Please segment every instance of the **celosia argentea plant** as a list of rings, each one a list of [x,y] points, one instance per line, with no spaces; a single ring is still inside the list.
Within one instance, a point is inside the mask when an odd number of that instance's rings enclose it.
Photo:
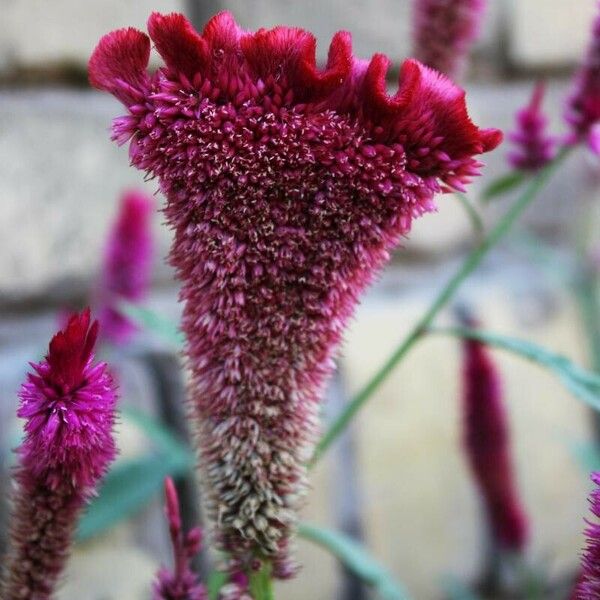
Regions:
[[[8,555],[5,562],[0,592],[2,600],[46,600],[54,597],[55,589],[67,559],[78,519],[87,501],[96,494],[97,486],[116,454],[113,432],[115,417],[116,389],[106,364],[94,362],[93,352],[98,332],[98,322],[91,323],[90,312],[86,310],[70,319],[66,327],[52,338],[46,359],[31,365],[32,369],[21,389],[18,416],[25,420],[24,439],[17,451],[18,462],[14,476],[16,487],[12,496]]]
[[[305,489],[305,465],[313,447],[319,404],[344,328],[360,296],[410,227],[413,219],[435,208],[434,194],[463,188],[482,166],[474,156],[492,149],[502,140],[499,130],[478,128],[468,119],[463,92],[444,76],[412,59],[402,64],[398,91],[390,97],[386,88],[387,57],[377,54],[369,62],[353,57],[349,33],[335,34],[324,70],[315,65],[315,38],[306,31],[284,27],[250,33],[242,30],[228,13],[218,14],[199,35],[181,14],[153,14],[148,21],[149,36],[135,29],[121,29],[103,37],[88,64],[92,85],[110,92],[124,104],[128,113],[114,121],[114,140],[129,144],[131,164],[157,178],[166,199],[165,215],[175,234],[170,259],[182,284],[183,328],[192,380],[189,389],[191,411],[198,433],[202,480],[218,546],[233,558],[236,570],[252,575],[258,569],[286,578],[294,572],[289,550],[297,509]],[[166,64],[152,74],[147,71],[151,40]]]

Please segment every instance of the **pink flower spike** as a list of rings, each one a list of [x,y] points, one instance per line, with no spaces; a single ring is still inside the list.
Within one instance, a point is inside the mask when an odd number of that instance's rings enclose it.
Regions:
[[[515,150],[509,154],[509,162],[515,169],[534,172],[542,168],[554,158],[555,154],[556,139],[550,136],[546,132],[548,120],[542,109],[542,104],[545,91],[545,83],[539,82],[535,87],[529,104],[518,112],[516,118],[517,130],[508,136],[515,146]]]
[[[164,213],[175,234],[170,258],[182,283],[183,323],[192,375],[190,403],[198,429],[208,513],[215,524],[217,543],[237,561],[244,573],[256,558],[270,560],[276,577],[289,577],[294,571],[288,548],[305,488],[306,464],[314,444],[319,403],[345,328],[361,293],[385,265],[391,251],[409,231],[413,219],[435,208],[434,194],[466,185],[482,167],[475,156],[500,144],[500,131],[479,129],[467,117],[464,92],[443,76],[411,59],[403,64],[397,94],[388,95],[386,85],[387,58],[381,54],[366,62],[352,56],[350,34],[340,31],[332,40],[326,67],[317,69],[314,36],[306,31],[284,27],[252,33],[241,30],[228,12],[216,15],[199,35],[182,15],[153,14],[147,23],[150,36],[167,65],[145,79],[138,74],[127,79],[132,99],[123,101],[129,114],[115,122],[115,141],[130,140],[132,164],[156,178],[168,201]],[[128,37],[117,50],[112,43],[121,37],[116,32],[101,41],[90,62],[90,80],[114,94],[122,77],[105,78],[130,45]]]
[[[115,344],[123,344],[130,340],[137,329],[114,305],[121,299],[136,302],[142,300],[148,291],[150,285],[153,251],[153,242],[151,228],[151,220],[155,204],[150,197],[139,191],[128,191],[122,196],[118,214],[107,239],[101,275],[95,297],[99,307],[99,319],[102,326],[103,338]]]
[[[486,348],[481,342],[466,339],[464,343],[463,386],[463,439],[465,451],[477,486],[485,507],[490,529],[498,546],[508,551],[524,551],[528,536],[528,522],[519,497],[513,470],[510,446],[508,422],[502,398],[500,377]]]
[[[585,531],[587,539],[587,544],[581,562],[582,569],[578,585],[576,598],[579,600],[595,600],[600,597],[600,483],[600,472],[592,473],[591,478],[596,487],[591,493],[589,502],[594,521],[587,521],[587,527]]]
[[[600,123],[600,1],[598,7],[598,13],[592,25],[592,35],[586,59],[576,75],[573,90],[567,104],[565,117],[572,130],[573,140],[577,142],[588,140],[591,149],[596,153],[599,146],[597,128]]]
[[[413,55],[425,64],[453,78],[459,77],[464,69],[468,54],[479,33],[481,23],[485,10],[485,0],[413,0]]]
[[[113,432],[116,397],[115,386],[105,363],[94,363],[93,351],[98,331],[98,322],[90,323],[89,309],[70,318],[66,327],[52,338],[46,359],[32,366],[32,371],[21,388],[18,416],[25,419],[24,440],[17,451],[19,462],[14,476],[17,486],[13,498],[7,566],[1,596],[6,599],[31,598],[42,600],[51,598],[57,581],[65,565],[78,517],[87,501],[96,493],[97,486],[116,454]]]
[[[153,590],[153,600],[208,600],[208,595],[206,589],[198,580],[197,576],[190,567],[190,560],[200,551],[202,539],[201,531],[198,527],[184,534],[182,530],[178,495],[174,484],[171,478],[166,478],[165,483],[165,492],[166,504],[165,513],[168,521],[174,559],[174,570],[171,571],[165,567],[161,568],[157,575]]]

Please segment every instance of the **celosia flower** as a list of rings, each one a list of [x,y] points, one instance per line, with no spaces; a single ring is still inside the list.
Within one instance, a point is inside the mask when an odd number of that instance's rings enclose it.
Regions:
[[[485,0],[414,0],[413,29],[413,55],[425,64],[451,77],[458,77],[463,69],[469,52],[479,33],[481,21],[485,10]]]
[[[118,214],[107,240],[99,285],[95,295],[99,308],[99,319],[102,326],[102,336],[114,344],[121,344],[127,342],[136,330],[135,326],[116,309],[115,303],[122,299],[134,302],[141,300],[147,292],[150,283],[153,248],[151,229],[151,218],[154,206],[152,199],[138,191],[129,191],[122,196]]]
[[[519,498],[513,471],[508,424],[502,397],[500,377],[483,343],[466,339],[464,343],[463,386],[463,440],[466,453],[476,484],[484,504],[490,530],[498,546],[508,551],[520,551],[524,549],[528,533],[528,523]]]
[[[544,84],[540,82],[535,87],[529,104],[516,114],[517,130],[508,136],[517,148],[509,155],[509,161],[514,168],[524,171],[537,171],[551,161],[555,154],[555,139],[546,133],[548,120],[542,109],[542,105],[545,89]]]
[[[166,504],[165,513],[167,518],[173,551],[174,563],[174,570],[170,570],[164,567],[158,572],[154,587],[153,600],[208,600],[208,595],[206,589],[198,580],[198,576],[193,572],[190,566],[191,559],[199,553],[202,541],[202,533],[200,528],[194,528],[186,534],[183,533],[180,515],[179,502],[176,489],[172,480],[168,477],[165,482],[165,492]]]
[[[93,350],[98,330],[97,321],[90,325],[90,314],[87,310],[72,317],[65,328],[53,337],[45,360],[31,365],[33,370],[21,388],[18,416],[26,420],[24,440],[18,450],[19,463],[15,475],[17,487],[13,497],[13,510],[10,522],[9,554],[1,597],[7,600],[28,599],[44,600],[51,597],[58,578],[65,565],[78,517],[87,500],[95,493],[98,483],[115,456],[115,446],[112,433],[115,416],[116,392],[105,363],[94,363]]]
[[[599,11],[592,28],[592,37],[585,62],[576,75],[574,89],[569,99],[565,116],[573,131],[572,141],[587,140],[592,151],[600,156],[600,2],[597,7]]]
[[[444,77],[410,59],[402,66],[399,92],[390,98],[386,91],[387,58],[377,54],[369,63],[352,57],[349,33],[335,34],[324,71],[315,67],[315,38],[307,31],[282,27],[250,33],[242,31],[227,12],[217,15],[199,35],[182,15],[153,14],[148,22],[149,34],[167,66],[150,75],[146,72],[151,40],[132,28],[105,35],[90,60],[90,79],[95,86],[112,92],[128,108],[128,115],[114,121],[114,138],[122,144],[129,139],[132,164],[158,178],[167,199],[165,215],[175,234],[170,258],[183,284],[181,297],[185,304],[182,326],[187,338],[186,350],[193,376],[190,392],[199,435],[208,511],[216,523],[219,544],[247,569],[256,556],[273,558],[276,576],[292,575],[286,557],[297,506],[304,489],[305,467],[315,436],[319,401],[345,326],[362,291],[384,265],[391,251],[409,230],[413,218],[434,209],[433,195],[441,190],[460,189],[481,167],[473,155],[495,148],[502,136],[497,130],[480,130],[468,120],[463,93]]]
[[[582,570],[576,596],[579,600],[595,600],[600,597],[600,524],[597,519],[600,519],[600,471],[592,474],[591,479],[597,487],[592,492],[590,496],[590,504],[592,513],[596,522],[588,522],[585,532],[587,539],[587,545],[582,560]]]

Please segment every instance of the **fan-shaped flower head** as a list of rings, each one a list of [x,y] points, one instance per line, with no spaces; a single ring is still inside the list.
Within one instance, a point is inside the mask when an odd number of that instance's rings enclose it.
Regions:
[[[509,154],[509,161],[514,168],[524,171],[536,171],[540,169],[554,158],[556,140],[545,132],[549,121],[541,108],[545,90],[544,84],[540,82],[535,87],[529,104],[516,114],[517,130],[508,136],[515,146],[514,151]]]
[[[500,376],[485,346],[477,340],[464,340],[463,391],[463,439],[467,457],[477,486],[484,504],[489,527],[497,545],[505,550],[522,551],[525,547],[528,535],[528,522],[520,500],[513,471],[508,422],[502,397]]]
[[[481,167],[474,155],[494,148],[502,136],[497,130],[478,130],[467,117],[463,92],[444,77],[412,60],[402,66],[399,91],[391,98],[386,91],[387,58],[376,54],[369,63],[352,57],[349,33],[335,34],[324,70],[315,67],[315,38],[307,31],[282,27],[250,33],[242,31],[227,12],[217,15],[199,35],[181,14],[153,14],[148,21],[149,34],[167,66],[150,75],[146,72],[151,40],[142,32],[126,28],[103,37],[90,60],[90,82],[111,92],[125,104],[129,114],[114,121],[114,138],[121,143],[130,140],[131,163],[158,179],[167,199],[165,213],[175,235],[170,258],[183,284],[181,297],[185,303],[182,326],[187,338],[187,353],[192,371],[191,398],[198,425],[210,513],[216,522],[221,545],[238,559],[273,556],[276,575],[290,574],[284,558],[315,432],[318,403],[346,323],[362,291],[382,267],[392,249],[409,230],[412,219],[434,208],[433,195],[441,190],[460,189]]]
[[[600,155],[600,1],[598,7],[598,13],[592,25],[592,37],[585,62],[577,73],[573,91],[569,99],[565,116],[573,131],[573,141],[586,140],[594,153]]]
[[[102,336],[117,345],[127,342],[137,328],[117,310],[114,304],[120,299],[138,301],[142,299],[148,290],[151,273],[153,246],[151,230],[151,219],[154,207],[152,199],[142,192],[132,190],[123,194],[115,222],[109,233],[105,249],[101,275],[96,295],[99,306],[99,319],[102,326]]]
[[[66,327],[52,338],[45,360],[31,365],[33,370],[21,388],[18,416],[25,419],[25,438],[18,450],[19,462],[15,476],[17,487],[13,500],[9,556],[1,597],[10,600],[25,598],[50,599],[57,580],[65,564],[78,516],[85,503],[95,492],[98,482],[115,456],[115,446],[112,433],[115,415],[115,387],[105,364],[93,362],[93,350],[98,330],[97,321],[90,325],[90,314],[87,310],[70,318]]]
[[[481,21],[485,10],[485,0],[413,0],[413,55],[428,66],[452,77],[458,77],[462,72],[469,52],[479,33]]]

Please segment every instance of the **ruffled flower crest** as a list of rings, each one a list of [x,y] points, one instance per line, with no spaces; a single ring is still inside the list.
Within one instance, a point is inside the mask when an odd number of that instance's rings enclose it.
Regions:
[[[120,144],[130,140],[131,163],[157,179],[168,200],[164,213],[175,234],[170,259],[183,283],[181,297],[185,303],[182,326],[187,338],[186,350],[192,372],[191,401],[198,428],[209,512],[216,523],[220,546],[232,554],[241,572],[247,572],[259,556],[272,560],[275,576],[291,576],[288,547],[317,425],[318,405],[346,324],[361,293],[381,268],[416,216],[433,209],[435,192],[462,189],[482,166],[473,156],[492,149],[502,140],[498,130],[480,130],[468,119],[463,92],[445,77],[411,59],[402,65],[398,92],[390,97],[385,89],[388,59],[381,54],[366,62],[352,57],[349,33],[335,34],[324,70],[316,67],[315,38],[306,31],[283,27],[251,33],[241,30],[227,12],[216,15],[199,35],[183,16],[153,14],[147,23],[150,37],[167,65],[148,75],[145,62],[150,42],[145,34],[124,29],[104,36],[90,60],[90,82],[111,92],[125,104],[129,113],[114,122],[114,137]]]

